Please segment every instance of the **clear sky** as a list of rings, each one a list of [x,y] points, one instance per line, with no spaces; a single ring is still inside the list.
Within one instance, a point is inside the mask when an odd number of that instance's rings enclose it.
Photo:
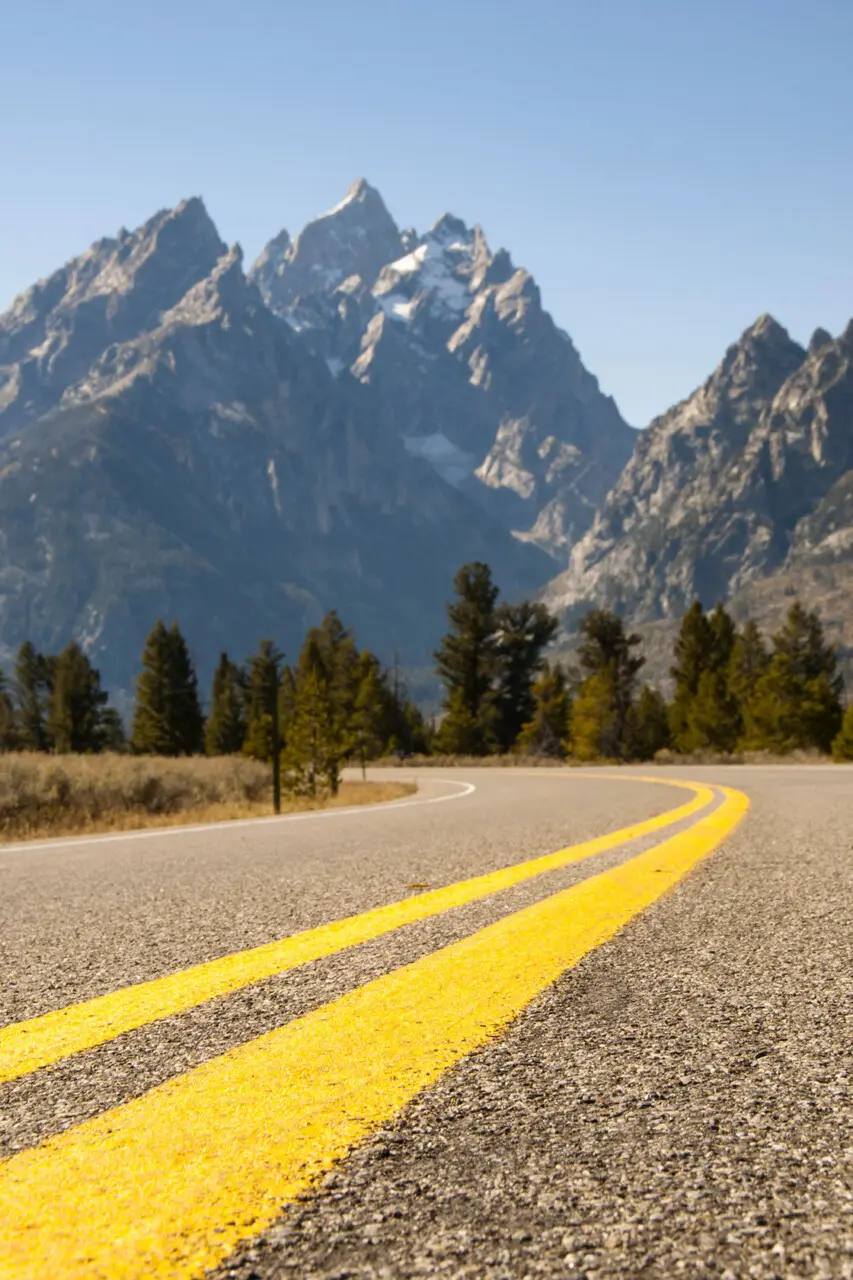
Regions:
[[[379,187],[398,223],[423,229],[447,209],[482,225],[493,248],[503,245],[537,277],[547,305],[630,422],[640,425],[701,383],[739,332],[769,310],[803,343],[818,323],[837,333],[853,314],[853,0],[300,0],[0,0],[0,311],[16,293],[92,242],[191,194],[202,194],[223,238],[240,241],[249,259],[284,225],[294,234],[308,218],[335,203],[359,174]]]

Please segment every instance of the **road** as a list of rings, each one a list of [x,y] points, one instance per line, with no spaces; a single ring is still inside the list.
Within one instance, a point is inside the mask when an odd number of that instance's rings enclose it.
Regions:
[[[421,771],[417,798],[380,808],[200,829],[41,844],[0,850],[0,1278],[22,1280],[197,1276],[255,1278],[490,1277],[853,1277],[853,771],[836,766],[638,771],[511,770]]]

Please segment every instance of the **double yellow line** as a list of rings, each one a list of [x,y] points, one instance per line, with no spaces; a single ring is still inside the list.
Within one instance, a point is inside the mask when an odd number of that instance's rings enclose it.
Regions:
[[[713,809],[714,792],[697,784],[685,784],[695,797],[678,809],[594,841],[439,890],[9,1028],[0,1034],[0,1063],[7,1079],[266,977],[646,835],[707,810],[687,829],[629,860],[375,981],[0,1164],[0,1278],[26,1280],[199,1276],[278,1218],[284,1205],[464,1056],[487,1042],[556,978],[665,892],[732,830],[749,806],[743,794],[720,787],[722,802]]]

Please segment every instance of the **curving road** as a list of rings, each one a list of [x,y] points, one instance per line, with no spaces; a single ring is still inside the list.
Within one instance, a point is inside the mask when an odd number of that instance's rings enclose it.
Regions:
[[[417,799],[375,809],[0,850],[0,1277],[234,1276],[249,1277],[565,1276],[853,1277],[853,772],[839,767],[655,771],[653,784],[634,771],[422,771]]]

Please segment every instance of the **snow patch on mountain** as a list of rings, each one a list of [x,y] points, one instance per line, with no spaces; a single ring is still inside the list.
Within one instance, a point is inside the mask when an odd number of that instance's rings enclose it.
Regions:
[[[419,295],[429,295],[429,306],[461,318],[472,300],[466,282],[458,277],[457,272],[461,260],[463,265],[470,266],[471,242],[428,234],[414,250],[384,268],[372,290],[374,296],[390,315],[407,320],[411,319]]]
[[[460,487],[473,471],[475,459],[471,454],[467,453],[441,432],[427,436],[413,437],[405,437],[403,441],[405,448],[410,455],[421,458],[429,463],[446,482],[456,487]]]

